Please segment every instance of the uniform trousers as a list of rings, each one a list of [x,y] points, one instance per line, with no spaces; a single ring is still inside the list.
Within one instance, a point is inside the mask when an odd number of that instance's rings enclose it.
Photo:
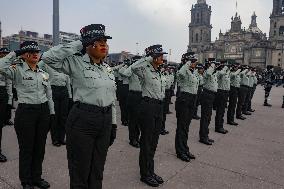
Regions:
[[[243,105],[244,107],[245,105],[245,100],[247,96],[248,92],[248,86],[241,85],[239,91],[238,98],[238,102],[236,112],[236,116],[238,117],[242,116]]]
[[[199,86],[198,89],[197,95],[195,108],[194,115],[195,116],[197,116],[198,112],[198,106],[202,103],[200,102],[201,100],[201,95],[203,88],[203,86]]]
[[[142,100],[140,108],[141,118],[141,128],[140,151],[139,160],[140,172],[141,178],[152,176],[153,173],[154,175],[154,158],[155,152],[157,147],[162,125],[163,110],[163,106],[162,101],[146,97],[143,97]]]
[[[68,114],[68,110],[69,100],[68,90],[66,86],[51,86],[52,90],[52,95],[54,103],[55,112],[55,116],[53,120],[52,118],[51,125],[51,136],[52,142],[64,142],[65,134],[65,125]]]
[[[128,124],[129,136],[129,140],[132,141],[139,141],[140,131],[140,117],[139,108],[142,98],[142,92],[138,91],[129,91],[127,102],[128,114],[129,126]]]
[[[223,90],[218,89],[216,96],[216,109],[215,124],[215,128],[216,130],[223,129],[224,119],[225,110],[227,105],[229,95],[229,91]]]
[[[230,88],[229,97],[229,102],[227,114],[227,121],[230,122],[234,122],[235,112],[236,114],[236,108],[238,100],[239,89],[240,88],[236,87],[231,86]]]
[[[248,90],[245,101],[242,111],[244,113],[248,111],[250,106],[251,100],[252,99],[253,87],[248,87]]]
[[[129,85],[128,84],[124,84],[121,86],[120,93],[119,102],[121,113],[121,122],[123,123],[127,123],[128,121],[128,116],[127,101],[129,89]]]
[[[203,91],[201,95],[201,116],[200,125],[199,136],[201,140],[205,140],[209,138],[208,136],[209,132],[209,127],[211,120],[212,112],[213,108],[213,104],[216,96],[216,92],[211,91],[206,89],[203,89]]]
[[[102,184],[104,167],[108,150],[110,143],[110,139],[112,124],[112,113],[111,106],[103,107],[75,102],[69,114],[66,124],[66,143],[68,164],[70,179],[70,189],[102,189]]]
[[[8,100],[8,96],[6,88],[6,86],[0,86],[0,152],[1,154],[1,149],[2,133],[2,129],[4,126],[6,120],[6,116],[3,115],[6,115],[6,112]]]
[[[41,180],[42,170],[42,163],[44,159],[47,134],[49,130],[49,123],[50,113],[48,104],[47,102],[42,104],[19,104],[15,116],[15,129],[17,136],[20,151],[19,152],[19,177],[22,184],[30,184],[33,182],[37,182]]]
[[[175,103],[176,116],[177,120],[177,126],[175,140],[175,144],[176,152],[178,155],[187,154],[189,153],[189,148],[187,144],[188,139],[189,127],[193,116],[195,111],[195,107],[197,95],[196,94],[192,94],[185,92],[180,92],[180,94]]]
[[[256,88],[257,85],[254,85],[252,89],[251,96],[250,101],[249,99],[248,110],[252,110],[251,102],[253,98]]]

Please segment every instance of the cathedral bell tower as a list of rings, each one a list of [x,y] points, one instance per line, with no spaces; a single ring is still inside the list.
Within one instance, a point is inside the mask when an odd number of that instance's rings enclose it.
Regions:
[[[273,9],[272,13],[270,17],[270,29],[269,38],[275,40],[284,40],[284,0],[273,0]]]
[[[211,21],[211,6],[207,5],[206,0],[197,0],[197,4],[193,5],[192,4],[191,15],[191,22],[188,27],[189,27],[189,40],[188,51],[193,51],[197,53],[201,51],[201,49],[210,44],[211,40],[211,32],[212,28]]]

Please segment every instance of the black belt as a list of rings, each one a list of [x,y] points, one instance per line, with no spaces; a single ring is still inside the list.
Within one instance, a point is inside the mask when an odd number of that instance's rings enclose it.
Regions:
[[[104,107],[100,107],[96,105],[87,104],[79,102],[75,102],[76,107],[79,109],[90,112],[98,112],[107,113],[112,109],[112,105],[111,105]]]
[[[48,102],[44,102],[46,103],[37,104],[33,104],[21,103],[17,106],[20,108],[27,108],[42,109],[48,107]]]
[[[226,90],[218,89],[218,92],[223,92],[228,93],[229,91],[230,90]]]
[[[160,100],[148,97],[147,98],[146,96],[142,98],[143,101],[154,104],[162,104],[163,102],[164,101]]]
[[[243,85],[239,85],[242,87],[249,88],[249,86]]]
[[[54,89],[67,89],[67,87],[65,86],[61,86],[51,85],[51,88]]]
[[[185,95],[192,96],[196,96],[198,94],[194,94],[187,92],[180,92],[181,96],[182,94]]]
[[[216,95],[216,92],[203,88],[203,92],[205,92],[211,94]]]
[[[129,93],[134,94],[138,94],[138,95],[142,94],[142,91],[136,91],[130,90]]]

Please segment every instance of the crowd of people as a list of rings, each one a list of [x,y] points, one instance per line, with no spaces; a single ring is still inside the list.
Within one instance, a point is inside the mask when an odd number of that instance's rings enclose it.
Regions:
[[[108,53],[108,47],[107,40],[112,38],[105,34],[105,26],[100,24],[92,24],[80,29],[81,40],[72,42],[68,44],[55,46],[41,55],[37,41],[26,41],[21,44],[19,50],[10,52],[4,48],[0,50],[0,129],[2,137],[2,127],[7,124],[11,124],[11,111],[13,104],[13,99],[17,93],[18,106],[15,115],[14,125],[19,145],[19,179],[24,189],[32,189],[36,186],[42,189],[50,188],[50,184],[42,178],[42,163],[44,159],[47,135],[50,130],[53,145],[57,147],[66,145],[71,189],[97,189],[102,188],[103,173],[108,149],[114,142],[116,138],[117,122],[116,100],[118,100],[121,114],[121,126],[128,126],[129,136],[129,144],[136,148],[140,148],[139,161],[141,181],[150,186],[157,187],[164,183],[163,178],[155,173],[154,158],[160,135],[168,135],[166,120],[167,114],[171,114],[169,106],[172,102],[172,97],[176,96],[175,104],[176,124],[175,147],[177,158],[185,162],[189,162],[196,158],[188,144],[189,129],[192,119],[200,120],[199,142],[206,145],[213,145],[214,140],[209,137],[209,126],[211,122],[212,110],[216,110],[215,121],[215,132],[222,134],[227,134],[224,121],[227,115],[227,125],[238,126],[236,119],[244,120],[255,111],[252,107],[252,99],[258,83],[255,68],[245,65],[236,64],[229,65],[226,60],[217,61],[213,57],[206,60],[204,64],[198,62],[198,58],[194,52],[187,52],[182,55],[181,64],[177,67],[165,64],[162,45],[152,45],[145,49],[145,56],[135,56],[116,65],[108,65],[104,61]],[[264,105],[269,106],[267,99],[273,84],[273,74],[272,67],[268,66],[264,75],[265,79],[265,98]],[[7,159],[0,151],[0,161],[6,163]],[[199,106],[201,106],[201,114],[197,115]]]

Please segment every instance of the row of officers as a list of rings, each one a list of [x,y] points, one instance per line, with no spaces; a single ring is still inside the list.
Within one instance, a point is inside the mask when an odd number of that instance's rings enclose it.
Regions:
[[[189,151],[188,140],[189,127],[192,119],[200,119],[200,142],[209,146],[215,141],[209,138],[209,128],[213,107],[216,109],[215,126],[215,131],[224,134],[228,132],[224,127],[224,116],[228,101],[227,123],[231,125],[239,125],[235,121],[235,117],[242,120],[246,119],[243,115],[249,115],[254,111],[251,107],[251,100],[257,83],[254,69],[246,66],[234,65],[230,67],[224,62],[218,63],[213,59],[209,59],[204,65],[197,63],[197,59],[194,53],[185,53],[182,57],[182,62],[180,67],[176,72],[163,64],[164,52],[161,45],[153,45],[145,49],[145,57],[136,57],[122,64],[112,67],[103,62],[108,53],[108,47],[107,40],[112,38],[105,34],[105,26],[100,24],[91,24],[80,29],[82,39],[68,44],[55,46],[40,56],[40,50],[38,44],[33,41],[26,41],[21,44],[19,50],[10,53],[0,59],[1,87],[1,112],[7,103],[9,82],[15,86],[18,96],[18,107],[15,114],[15,126],[19,147],[19,178],[24,189],[31,189],[35,186],[43,189],[50,188],[49,183],[42,178],[42,163],[44,159],[46,139],[50,128],[52,141],[55,146],[66,145],[71,189],[97,189],[102,188],[103,173],[108,149],[114,142],[116,138],[117,123],[116,118],[116,99],[118,99],[121,111],[121,123],[129,128],[129,141],[132,146],[140,148],[139,161],[141,181],[152,187],[157,187],[165,181],[155,173],[154,164],[154,158],[160,135],[168,134],[165,125],[171,99],[177,85],[177,98],[175,104],[177,123],[175,145],[177,157],[183,161],[188,162],[196,157]],[[197,114],[197,108],[201,103],[201,118]],[[1,113],[1,127],[4,120]]]

